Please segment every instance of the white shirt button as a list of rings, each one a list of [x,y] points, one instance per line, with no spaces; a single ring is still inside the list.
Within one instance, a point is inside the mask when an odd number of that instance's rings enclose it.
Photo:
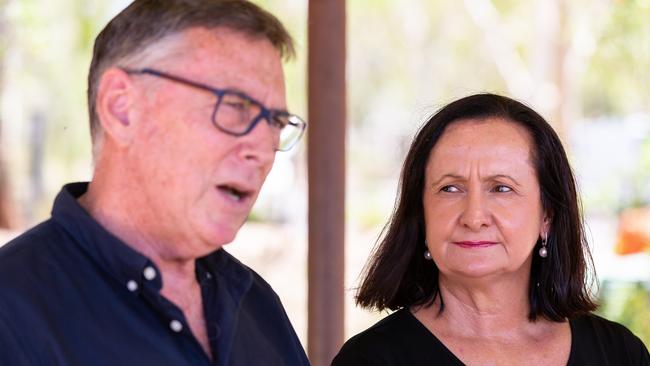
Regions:
[[[156,271],[153,267],[149,266],[148,266],[143,270],[143,274],[146,280],[153,280],[156,276]]]
[[[133,280],[129,280],[126,285],[128,290],[132,292],[137,291],[138,287],[138,286],[137,282]]]
[[[171,330],[177,333],[182,331],[183,327],[182,323],[180,321],[176,320],[171,320],[173,321],[170,321],[169,325],[171,329]]]

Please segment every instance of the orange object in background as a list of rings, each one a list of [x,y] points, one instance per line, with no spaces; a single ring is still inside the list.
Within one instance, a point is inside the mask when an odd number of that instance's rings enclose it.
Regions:
[[[650,206],[645,207],[625,209],[620,215],[617,242],[615,248],[615,252],[621,255],[638,253],[645,251],[650,251]]]

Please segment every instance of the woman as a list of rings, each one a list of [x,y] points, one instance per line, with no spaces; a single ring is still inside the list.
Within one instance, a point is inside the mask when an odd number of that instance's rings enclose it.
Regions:
[[[588,284],[590,257],[585,238],[573,174],[559,139],[547,122],[533,110],[513,99],[491,94],[478,94],[458,100],[439,110],[420,130],[412,144],[403,167],[400,192],[395,211],[374,254],[368,263],[356,301],[362,307],[397,311],[348,341],[333,362],[333,366],[356,365],[523,365],[650,365],[650,357],[644,344],[624,327],[591,314],[596,307]]]

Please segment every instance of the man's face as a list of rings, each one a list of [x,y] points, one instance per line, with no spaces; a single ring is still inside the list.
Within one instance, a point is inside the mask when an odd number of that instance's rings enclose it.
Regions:
[[[162,255],[172,258],[185,259],[202,256],[233,240],[238,230],[244,222],[274,161],[276,143],[270,126],[263,120],[248,135],[237,137],[226,134],[215,127],[211,120],[216,98],[213,94],[181,84],[148,75],[132,75],[136,98],[128,118],[137,123],[137,133],[128,153],[131,160],[128,173],[137,182],[132,191],[141,206],[132,209],[142,211],[139,216],[143,222],[136,223],[147,238],[155,243]],[[182,33],[172,46],[170,55],[155,65],[142,65],[218,88],[236,89],[245,93],[271,108],[285,109],[285,89],[280,54],[267,39],[254,38],[226,29],[208,30],[201,28],[192,28]]]

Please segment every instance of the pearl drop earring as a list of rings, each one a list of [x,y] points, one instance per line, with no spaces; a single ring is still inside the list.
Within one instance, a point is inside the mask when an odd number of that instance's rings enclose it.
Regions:
[[[426,239],[424,241],[424,245],[426,249],[425,248],[424,255],[425,260],[432,260],[432,258],[431,254],[428,249],[428,243]]]
[[[545,258],[548,256],[547,245],[547,234],[546,232],[543,236],[542,240],[541,247],[538,252],[540,257]]]

